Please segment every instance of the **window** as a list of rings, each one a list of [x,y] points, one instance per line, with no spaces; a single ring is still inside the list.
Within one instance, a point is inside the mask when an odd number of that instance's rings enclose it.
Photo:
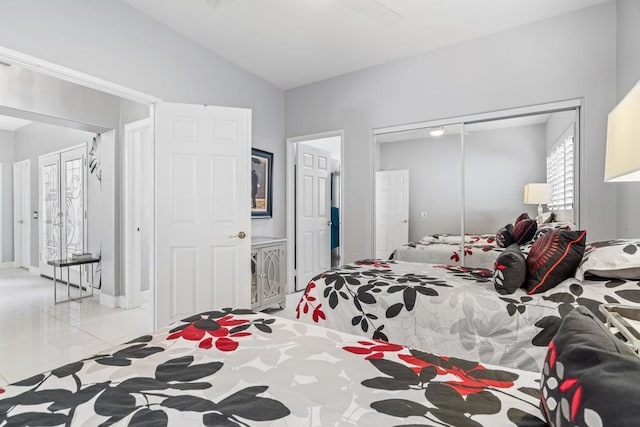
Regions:
[[[554,211],[569,210],[573,210],[574,192],[574,144],[573,125],[551,148],[547,155],[547,181],[550,186],[550,201],[548,204],[549,210]]]

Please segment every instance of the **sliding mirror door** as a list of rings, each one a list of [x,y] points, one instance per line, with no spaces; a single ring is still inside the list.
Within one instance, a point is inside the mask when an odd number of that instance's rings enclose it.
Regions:
[[[462,209],[461,183],[462,152],[461,148],[462,128],[460,124],[444,126],[424,127],[376,135],[375,222],[375,258],[388,259],[392,254],[394,259],[418,262],[431,262],[440,263],[443,258],[457,263],[461,255],[460,250],[461,215]],[[431,245],[435,241],[447,243],[437,247],[443,253],[433,256],[431,251],[420,250]],[[453,236],[441,236],[448,233]]]
[[[465,266],[475,268],[491,268],[496,255],[494,238],[498,230],[508,224],[515,224],[517,217],[525,212],[534,222],[527,228],[530,232],[521,237],[521,248],[527,249],[526,244],[544,221],[556,223],[545,227],[555,226],[560,221],[575,224],[577,220],[575,205],[575,166],[577,109],[566,111],[536,114],[465,124],[464,163],[464,224],[469,243],[465,251]],[[543,213],[539,218],[539,210]]]

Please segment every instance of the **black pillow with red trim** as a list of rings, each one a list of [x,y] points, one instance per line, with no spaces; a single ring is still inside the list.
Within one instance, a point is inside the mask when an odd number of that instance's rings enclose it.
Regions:
[[[526,219],[530,219],[529,214],[525,212],[521,213],[516,219],[514,223],[516,225],[521,221]]]
[[[494,281],[494,286],[497,292],[502,295],[515,293],[514,292],[525,284],[527,270],[527,266],[525,257],[518,245],[514,243],[507,248],[499,255],[494,264],[494,271],[493,275]]]
[[[512,224],[507,224],[502,228],[497,231],[496,236],[496,242],[498,246],[505,248],[509,246],[514,243],[513,233],[514,227]]]
[[[578,231],[554,230],[546,233],[533,243],[527,258],[527,273],[528,277],[526,287],[529,294],[543,292],[554,287],[566,279],[574,276],[576,270],[581,262],[585,248],[586,230]]]
[[[579,306],[566,315],[558,331],[550,345],[544,362],[540,385],[541,408],[549,424],[554,427],[569,426],[608,426],[625,427],[638,426],[640,421],[640,358],[636,355],[585,307]]]
[[[535,219],[523,219],[515,224],[514,229],[512,233],[514,240],[514,242],[520,245],[527,243],[533,239],[536,233],[537,229],[537,223]]]

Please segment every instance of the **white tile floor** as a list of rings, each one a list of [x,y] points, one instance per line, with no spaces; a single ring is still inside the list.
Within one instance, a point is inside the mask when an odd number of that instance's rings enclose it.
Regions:
[[[0,270],[0,386],[10,383],[91,355],[149,332],[152,322],[149,304],[142,308],[133,310],[111,309],[99,304],[96,298],[87,298],[80,302],[73,301],[54,305],[52,281],[33,275],[22,269]],[[59,284],[58,296],[66,294],[66,289]]]

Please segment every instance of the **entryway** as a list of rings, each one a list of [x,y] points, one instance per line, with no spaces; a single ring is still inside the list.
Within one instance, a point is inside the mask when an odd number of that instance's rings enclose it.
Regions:
[[[342,262],[343,248],[340,228],[343,221],[342,205],[343,171],[341,160],[343,156],[343,131],[330,132],[287,139],[287,228],[288,280],[290,292],[302,290],[315,275],[337,266]]]

